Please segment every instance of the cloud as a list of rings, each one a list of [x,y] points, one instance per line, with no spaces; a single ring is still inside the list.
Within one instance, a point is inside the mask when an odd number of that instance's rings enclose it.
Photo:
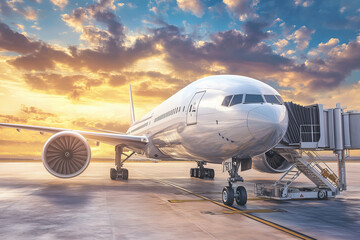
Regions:
[[[234,15],[237,18],[242,21],[243,21],[247,20],[250,16],[250,18],[254,18],[258,16],[257,15],[254,10],[253,8],[258,4],[258,0],[225,0],[223,1],[229,13]]]
[[[318,56],[311,58],[307,61],[307,66],[314,74],[318,74],[323,77],[319,79],[314,79],[311,83],[311,87],[316,88],[331,88],[337,86],[345,80],[346,76],[349,76],[353,70],[357,70],[360,69],[360,41],[355,40],[350,42],[346,44],[337,45],[338,40],[334,39],[330,39],[326,44],[320,44],[316,51],[321,52],[326,52],[327,54],[322,56]]]
[[[127,75],[123,74],[124,75],[111,75],[109,79],[109,85],[114,87],[123,85],[127,83],[128,82],[128,78]]]
[[[12,115],[0,115],[0,121],[4,123],[26,123],[28,119],[25,117],[20,117]]]
[[[28,107],[24,105],[21,105],[21,113],[25,114],[27,116],[28,120],[29,118],[33,120],[42,121],[49,119],[47,118],[57,117],[57,115],[52,113],[46,112],[36,107],[32,106]]]
[[[117,122],[106,122],[102,121],[90,120],[83,118],[79,118],[77,119],[72,121],[72,124],[77,127],[79,127],[85,129],[94,129],[92,128],[103,130],[109,130],[119,132],[126,132],[129,127],[129,124]]]
[[[109,85],[115,87],[123,86],[129,83],[140,82],[140,86],[134,87],[134,92],[136,95],[149,97],[152,93],[155,97],[166,98],[170,96],[177,91],[184,87],[192,81],[174,77],[169,74],[164,74],[160,72],[154,71],[149,71],[147,72],[143,71],[140,72],[123,72],[122,74],[112,75],[108,76],[109,80]],[[161,91],[157,86],[165,86],[165,91]],[[149,84],[150,81],[153,84]]]
[[[26,123],[30,121],[44,121],[49,119],[50,118],[56,118],[57,116],[58,115],[48,112],[46,112],[41,109],[34,106],[27,106],[23,104],[22,104],[20,108],[20,111],[15,115],[0,115],[0,122],[13,123]]]
[[[37,43],[41,46],[33,52],[24,56],[20,56],[12,60],[8,60],[7,62],[15,67],[19,69],[28,70],[34,70],[43,71],[55,68],[57,62],[66,64],[70,66],[76,67],[75,63],[75,59],[66,53],[60,50],[55,49],[51,46],[44,43]],[[37,42],[32,42],[35,43]]]
[[[10,16],[13,12],[12,8],[10,6],[6,0],[0,0],[0,13],[5,16]]]
[[[53,4],[61,9],[62,9],[68,4],[68,0],[50,0]]]
[[[178,89],[177,89],[170,87],[163,87],[165,86],[159,87],[155,87],[153,83],[153,81],[145,81],[147,82],[143,82],[135,89],[133,89],[133,90],[136,95],[145,97],[152,98],[156,97],[161,99],[164,100],[168,98],[174,94]]]
[[[26,37],[22,34],[13,31],[5,24],[0,22],[0,49],[8,51],[10,51],[22,54],[27,54],[35,51],[39,49],[42,44],[41,42],[35,41],[31,41]]]
[[[296,6],[309,7],[312,5],[313,5],[313,1],[311,0],[294,0],[294,3]]]
[[[289,39],[292,39],[296,43],[298,48],[302,50],[306,49],[308,46],[311,39],[311,35],[316,32],[314,31],[316,30],[309,29],[304,26],[302,26],[291,35],[290,34]]]
[[[24,25],[20,24],[14,24],[19,30],[24,31],[25,29]]]
[[[273,44],[275,45],[275,46],[280,49],[284,48],[287,44],[288,45],[289,42],[285,39],[281,39]]]
[[[12,13],[16,12],[23,16],[28,20],[36,20],[38,16],[38,11],[34,10],[33,8],[29,6],[24,6],[27,4],[22,1],[10,1],[0,0],[0,6],[1,12],[8,16],[12,15]]]
[[[182,30],[172,25],[167,25],[153,30],[154,38],[161,44],[166,54],[166,61],[172,65],[173,69],[179,73],[185,73],[191,71],[200,74],[212,74],[211,66],[217,64],[223,65],[228,72],[238,72],[243,71],[248,68],[257,68],[261,65],[267,68],[273,68],[274,70],[283,64],[289,64],[290,60],[275,54],[270,47],[261,41],[268,38],[268,34],[262,30],[268,25],[260,22],[248,22],[243,24],[245,33],[235,30],[230,30],[216,33],[212,35],[210,41],[205,42],[200,46],[189,36],[182,33]]]
[[[320,43],[317,48],[318,49],[314,49],[308,52],[309,55],[315,57],[313,56],[317,56],[321,54],[328,54],[330,50],[334,48],[339,42],[339,39],[335,38],[331,38],[328,42],[324,43]]]
[[[81,96],[85,91],[89,91],[93,87],[100,86],[103,82],[102,80],[94,79],[89,79],[88,77],[81,75],[77,75],[63,76],[59,74],[43,73],[36,74],[24,74],[24,80],[27,85],[33,89],[38,90],[52,94],[67,95],[69,99],[74,100],[79,100]]]
[[[15,11],[17,11],[21,14],[28,20],[36,20],[38,16],[37,11],[30,7],[26,7],[24,8],[20,8]]]
[[[147,36],[143,36],[136,39],[133,45],[129,47],[125,47],[122,43],[123,41],[118,38],[123,35],[122,30],[119,29],[119,25],[110,20],[102,19],[103,22],[109,23],[109,28],[110,34],[108,39],[105,35],[104,46],[99,46],[95,49],[79,49],[76,47],[69,47],[70,54],[62,49],[56,49],[52,46],[43,42],[30,40],[22,34],[12,31],[5,23],[0,23],[0,33],[2,37],[0,39],[0,48],[4,50],[11,51],[27,55],[22,55],[7,61],[10,64],[17,68],[25,70],[33,70],[44,71],[56,68],[56,63],[62,63],[74,69],[86,68],[95,72],[99,70],[120,70],[132,64],[141,59],[153,56],[158,53],[152,38]],[[102,15],[97,17],[100,19],[107,15]]]
[[[180,9],[184,10],[182,11],[190,12],[194,15],[198,17],[202,17],[203,16],[205,7],[201,1],[202,0],[177,0],[177,3]]]

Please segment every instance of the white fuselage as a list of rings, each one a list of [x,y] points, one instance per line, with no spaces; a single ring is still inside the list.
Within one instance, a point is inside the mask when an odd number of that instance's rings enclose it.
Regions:
[[[200,160],[216,163],[220,163],[224,160],[233,157],[245,158],[259,155],[269,150],[279,143],[287,130],[288,118],[286,108],[283,104],[279,93],[267,84],[251,78],[232,75],[220,75],[202,78],[190,84],[172,96],[146,115],[139,121],[135,123],[128,129],[127,134],[136,135],[144,135],[148,138],[149,142],[144,153],[147,157],[163,159]],[[279,102],[275,103],[277,98]]]

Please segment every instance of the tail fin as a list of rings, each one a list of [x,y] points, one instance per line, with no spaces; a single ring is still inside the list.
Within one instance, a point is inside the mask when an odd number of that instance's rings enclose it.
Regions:
[[[129,84],[130,96],[130,102],[131,118],[131,125],[135,123],[135,116],[133,102],[132,95],[131,84]]]

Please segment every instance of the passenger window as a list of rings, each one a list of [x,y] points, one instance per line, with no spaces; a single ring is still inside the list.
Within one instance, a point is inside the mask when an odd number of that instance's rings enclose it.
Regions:
[[[280,104],[284,104],[284,102],[281,96],[280,95],[276,95],[277,99],[279,100]]]
[[[281,104],[277,97],[274,95],[264,95],[266,102],[273,104]]]
[[[233,97],[231,102],[230,105],[231,106],[242,103],[243,95],[244,94],[237,94],[239,95],[234,95],[234,97]]]
[[[255,94],[246,94],[245,98],[245,102],[244,102],[245,104],[254,103],[264,103],[263,97],[261,95]]]
[[[226,96],[223,101],[222,104],[222,106],[226,106],[226,108],[229,104],[233,96],[234,95],[228,95],[230,96]]]

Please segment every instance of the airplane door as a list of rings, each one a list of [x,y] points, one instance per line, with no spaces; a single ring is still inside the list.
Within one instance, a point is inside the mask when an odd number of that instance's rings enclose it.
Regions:
[[[197,115],[199,104],[202,98],[205,93],[205,91],[201,91],[203,92],[199,92],[195,93],[195,94],[190,102],[189,107],[188,105],[187,117],[186,121],[187,125],[197,124]]]

